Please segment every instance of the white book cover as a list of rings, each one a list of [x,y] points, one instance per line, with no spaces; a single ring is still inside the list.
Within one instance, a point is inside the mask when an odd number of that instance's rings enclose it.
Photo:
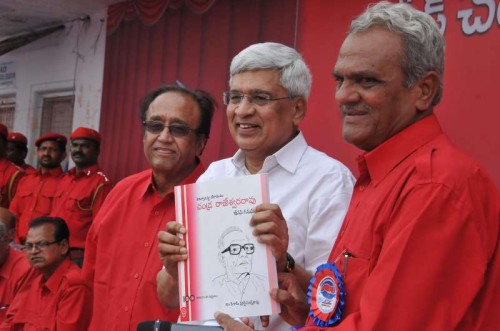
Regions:
[[[280,305],[269,297],[269,289],[278,287],[275,259],[270,248],[263,244],[258,243],[249,224],[254,208],[260,204],[269,202],[267,174],[259,174],[224,179],[215,181],[178,186],[174,188],[175,196],[176,218],[187,230],[186,236],[180,235],[181,239],[185,240],[188,251],[188,260],[178,264],[179,281],[180,322],[211,320],[215,311],[222,311],[234,317],[272,315],[280,313]]]

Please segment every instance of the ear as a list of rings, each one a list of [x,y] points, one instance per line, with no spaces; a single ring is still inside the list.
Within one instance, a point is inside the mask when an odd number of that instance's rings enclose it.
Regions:
[[[307,103],[304,97],[297,97],[293,104],[293,123],[297,128],[304,118],[307,111]]]
[[[224,258],[223,254],[219,253],[218,256],[219,261],[224,267]]]
[[[69,252],[69,245],[67,240],[65,239],[60,242],[61,251],[61,255],[65,255],[64,256],[68,254]]]
[[[204,149],[208,140],[207,136],[204,134],[198,135],[198,136],[196,144],[196,156],[200,157],[201,156]]]
[[[418,111],[427,111],[433,107],[432,103],[434,98],[438,91],[440,83],[439,75],[434,71],[429,71],[417,80],[415,85],[416,89],[417,96],[416,103],[416,107]]]

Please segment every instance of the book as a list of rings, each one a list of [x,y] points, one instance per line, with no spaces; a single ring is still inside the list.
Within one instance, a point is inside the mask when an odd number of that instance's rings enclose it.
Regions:
[[[256,205],[269,202],[267,173],[223,179],[216,181],[177,186],[174,188],[176,213],[176,220],[186,228],[186,235],[179,235],[185,241],[188,252],[188,260],[178,263],[179,282],[180,322],[211,320],[215,311],[221,311],[236,317],[257,316],[278,314],[280,310],[279,304],[270,298],[269,289],[278,287],[275,259],[269,246],[258,243],[252,232],[252,228],[249,224]]]

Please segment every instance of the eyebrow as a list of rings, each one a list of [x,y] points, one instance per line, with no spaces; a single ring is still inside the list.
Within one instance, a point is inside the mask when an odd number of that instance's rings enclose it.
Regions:
[[[272,94],[272,92],[267,90],[257,89],[250,89],[248,93],[251,94]],[[230,92],[234,92],[243,93],[241,90],[233,89],[231,89]]]

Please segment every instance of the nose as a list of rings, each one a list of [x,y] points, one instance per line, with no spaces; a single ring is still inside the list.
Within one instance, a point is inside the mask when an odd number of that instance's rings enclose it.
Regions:
[[[248,96],[245,95],[239,104],[235,106],[234,111],[238,116],[242,117],[251,115],[254,113],[255,109],[254,105],[249,101]]]
[[[173,140],[173,137],[168,126],[165,126],[163,130],[162,130],[158,136],[158,139],[164,141],[169,141]]]
[[[346,81],[344,81],[341,85],[337,87],[335,94],[335,100],[338,105],[350,104],[359,102],[361,98],[358,90],[350,83]]]

